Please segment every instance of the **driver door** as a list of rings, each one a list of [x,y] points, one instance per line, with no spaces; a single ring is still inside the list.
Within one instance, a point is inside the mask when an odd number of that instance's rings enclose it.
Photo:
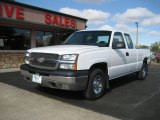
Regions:
[[[110,75],[110,79],[112,79],[122,76],[126,74],[128,70],[127,63],[128,56],[126,55],[128,55],[126,47],[126,45],[125,41],[121,32],[115,32],[113,38],[112,44],[112,48],[111,53],[112,53],[110,57],[111,61]],[[125,43],[125,47],[123,48],[118,49],[114,49],[115,43],[117,42],[123,42]]]

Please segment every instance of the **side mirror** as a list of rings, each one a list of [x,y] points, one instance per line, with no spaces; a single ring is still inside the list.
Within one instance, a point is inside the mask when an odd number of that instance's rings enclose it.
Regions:
[[[114,47],[113,45],[113,49],[120,49],[125,48],[125,43],[123,42],[115,42]]]

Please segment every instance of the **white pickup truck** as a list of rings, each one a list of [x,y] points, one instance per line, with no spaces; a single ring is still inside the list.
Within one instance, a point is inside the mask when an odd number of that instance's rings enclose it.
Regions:
[[[84,96],[88,99],[94,100],[102,96],[106,91],[109,87],[109,80],[110,80],[132,73],[137,73],[137,78],[143,80],[146,78],[148,70],[148,64],[150,61],[150,51],[146,49],[135,49],[131,38],[128,33],[122,32],[115,30],[110,31],[108,30],[84,30],[75,32],[65,41],[63,45],[50,46],[46,47],[32,48],[34,49],[27,50],[25,59],[25,63],[20,67],[21,73],[27,81],[28,80],[38,83],[44,86],[47,86],[52,88],[68,90],[80,90],[84,91]]]

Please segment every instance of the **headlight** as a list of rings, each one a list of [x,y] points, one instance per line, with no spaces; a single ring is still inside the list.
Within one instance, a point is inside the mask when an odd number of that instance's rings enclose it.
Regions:
[[[60,69],[73,70],[77,70],[77,64],[71,64],[65,63],[61,63],[59,67]]]
[[[62,55],[60,60],[59,69],[73,70],[77,70],[77,64],[78,54],[68,54],[66,55]]]
[[[28,52],[26,52],[25,56],[28,57],[30,57],[30,53]]]
[[[25,63],[28,64],[30,63],[30,53],[28,52],[26,52],[25,57]]]
[[[66,55],[62,55],[61,60],[64,61],[76,61],[78,57],[78,54],[68,54]]]

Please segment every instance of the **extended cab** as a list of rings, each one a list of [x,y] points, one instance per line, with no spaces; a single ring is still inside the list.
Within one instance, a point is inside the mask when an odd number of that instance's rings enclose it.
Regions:
[[[75,32],[65,41],[63,45],[50,46],[46,47],[35,48],[31,49],[26,52],[25,64],[20,67],[21,73],[27,81],[28,80],[38,83],[44,86],[47,86],[52,88],[68,90],[80,90],[84,91],[84,94],[87,99],[96,99],[102,96],[109,87],[109,80],[123,76],[132,73],[137,73],[137,78],[143,80],[146,78],[148,70],[148,64],[150,60],[150,51],[146,49],[135,49],[131,38],[129,34],[127,33],[115,30],[84,30]]]

